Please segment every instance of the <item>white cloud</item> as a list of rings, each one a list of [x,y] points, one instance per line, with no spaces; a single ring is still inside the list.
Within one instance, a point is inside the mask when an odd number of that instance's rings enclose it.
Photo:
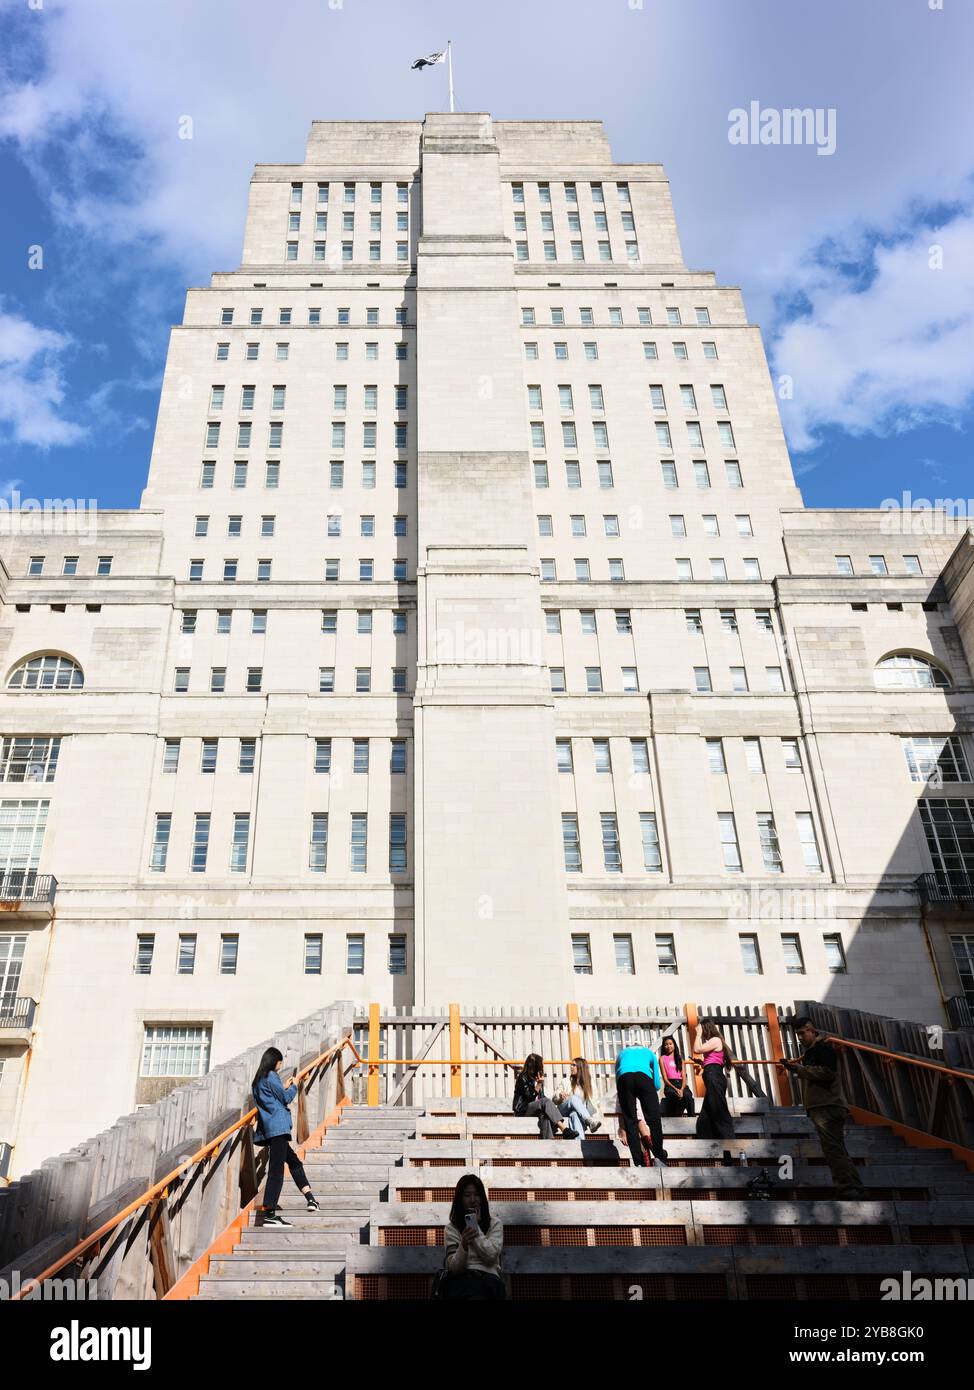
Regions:
[[[831,248],[829,264],[807,267],[797,284],[810,306],[810,314],[784,326],[773,347],[774,371],[794,379],[794,399],[780,402],[790,446],[797,451],[814,449],[824,426],[837,426],[854,435],[897,433],[932,422],[956,425],[974,397],[970,366],[974,356],[974,213],[968,211],[942,228],[921,227],[894,245],[856,245]],[[874,273],[864,289],[849,283],[847,267],[865,256]],[[931,269],[931,247],[943,247],[943,269]]]
[[[61,411],[65,396],[62,374],[62,357],[72,344],[67,335],[42,328],[15,314],[9,314],[0,309],[0,434],[5,434],[16,443],[33,445],[44,448],[75,443],[86,435],[85,427],[66,418]]]

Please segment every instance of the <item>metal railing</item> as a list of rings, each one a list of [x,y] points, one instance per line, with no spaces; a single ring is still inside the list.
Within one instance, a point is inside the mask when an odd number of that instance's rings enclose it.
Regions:
[[[37,1005],[35,999],[24,996],[13,996],[0,997],[0,1029],[17,1029],[21,1030],[30,1029],[33,1025],[34,1017]]]
[[[596,1090],[613,1089],[615,1060],[633,1029],[646,1045],[657,1048],[663,1036],[674,1036],[684,1058],[688,1058],[699,1020],[715,1021],[736,1060],[729,1088],[732,1095],[763,1094],[779,1104],[792,1105],[791,1084],[774,1063],[795,1052],[788,1030],[781,1030],[791,1011],[769,1003],[761,1007],[685,1005],[679,1012],[670,1008],[589,1008],[570,1003],[563,1009],[524,1010],[484,1007],[463,1011],[457,1003],[444,1010],[384,1010],[376,1003],[357,1010],[352,1040],[363,1061],[351,1088],[354,1100],[371,1105],[420,1105],[445,1097],[511,1098],[515,1075],[529,1052],[539,1053],[558,1079],[567,1078],[571,1059],[582,1055],[593,1070]],[[702,1094],[701,1078],[695,1077],[698,1093]]]
[[[941,871],[919,876],[914,882],[922,904],[952,904],[974,907],[974,874],[963,871]]]
[[[847,1101],[855,1112],[896,1125],[916,1136],[929,1138],[954,1147],[969,1166],[974,1162],[974,1036],[933,1025],[916,1024],[813,1002],[796,1004],[800,1013],[806,1013],[821,1032],[829,1034],[840,1050],[842,1081]]]
[[[267,1156],[254,1152],[253,1129],[256,1115],[249,1089],[252,1078],[268,1040],[195,1080],[178,1087],[160,1102],[120,1119],[109,1130],[0,1189],[0,1277],[26,1294],[35,1283],[55,1277],[96,1280],[99,1299],[163,1298],[233,1222],[242,1222],[259,1189]],[[272,1040],[285,1055],[300,1089],[296,1099],[295,1142],[300,1145],[317,1135],[344,1099],[343,1053],[350,1044],[351,1004],[336,1004],[296,1023]]]
[[[52,875],[40,875],[32,870],[12,870],[0,875],[0,904],[25,903],[43,903],[53,905],[57,887],[57,879]]]

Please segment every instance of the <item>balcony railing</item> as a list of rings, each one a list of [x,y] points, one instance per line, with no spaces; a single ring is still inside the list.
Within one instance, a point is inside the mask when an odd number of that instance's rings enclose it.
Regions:
[[[949,904],[974,908],[974,874],[964,871],[941,871],[935,873],[921,875],[915,882],[922,904]]]
[[[0,905],[7,905],[11,903],[22,903],[53,904],[57,887],[57,880],[51,875],[40,875],[32,870],[9,870],[0,875]]]
[[[36,1001],[30,997],[22,996],[0,996],[0,1030],[6,1029],[27,1030],[32,1027],[36,1008]]]

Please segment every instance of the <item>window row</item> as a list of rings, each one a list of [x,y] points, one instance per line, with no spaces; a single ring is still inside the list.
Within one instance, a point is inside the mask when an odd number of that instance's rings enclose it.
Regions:
[[[29,577],[38,577],[43,576],[48,558],[46,555],[31,555],[28,560],[27,573]],[[61,560],[60,575],[65,576],[74,576],[79,574],[79,555],[64,555]],[[112,574],[114,555],[99,555],[96,562],[95,575],[104,577]]]
[[[253,424],[248,421],[237,422],[235,448],[248,449],[254,445]],[[362,426],[362,448],[371,450],[378,448],[378,421],[363,421]],[[348,427],[344,421],[332,421],[331,426],[331,449],[344,450],[347,442]],[[284,421],[271,421],[268,426],[267,449],[279,449],[283,447]],[[394,421],[392,432],[394,449],[401,450],[408,448],[408,421]],[[207,421],[205,429],[205,448],[209,450],[220,447],[221,423],[217,421]]]
[[[341,222],[341,231],[345,234],[355,232],[356,222],[356,212],[344,210],[339,214],[333,214],[333,225],[340,215]],[[325,235],[328,227],[328,211],[315,210],[313,214],[313,230],[316,235]],[[301,232],[302,208],[288,210],[287,216],[287,230],[289,234]],[[368,231],[372,233],[380,233],[382,229],[382,211],[369,210],[368,215]],[[395,215],[395,231],[409,231],[409,210],[396,210]],[[361,231],[364,224],[364,214],[358,224]]]
[[[570,347],[568,341],[556,340],[552,343],[553,359],[560,362],[570,361]],[[584,361],[592,362],[600,360],[598,342],[594,340],[583,340],[582,349]],[[658,361],[660,357],[656,341],[642,341],[643,360]],[[686,341],[674,341],[672,344],[674,359],[682,363],[690,360]],[[540,350],[538,340],[525,341],[525,360],[531,362],[540,361]],[[705,341],[701,344],[703,361],[718,361],[717,342]]]
[[[342,536],[343,513],[337,512],[326,516],[326,534],[329,538]],[[375,514],[360,514],[358,536],[368,538],[376,536]],[[193,535],[196,539],[209,537],[211,516],[207,514],[199,514],[195,516]],[[262,538],[273,538],[276,533],[276,517],[273,513],[260,516],[259,533]],[[243,517],[240,513],[227,516],[226,535],[232,539],[243,535]],[[408,533],[408,520],[405,514],[394,514],[392,531],[393,537],[405,537]]]
[[[582,635],[597,635],[597,612],[606,610],[578,610]],[[631,610],[617,608],[610,611],[614,614],[615,631],[618,635],[632,633]],[[751,610],[758,630],[769,633],[774,631],[771,609],[757,608]],[[572,610],[545,610],[546,632],[559,635],[562,631],[562,612]],[[687,630],[693,633],[703,633],[703,622],[701,609],[684,609]],[[738,633],[737,609],[719,609],[719,614],[722,630]]]
[[[791,974],[806,974],[806,968],[800,933],[783,931],[780,935],[781,958],[785,972]],[[764,971],[758,935],[751,933],[740,933],[738,939],[742,970],[745,975],[761,975]],[[832,974],[847,974],[847,962],[840,933],[823,933],[822,942],[826,970]],[[654,938],[657,972],[662,975],[679,974],[673,934],[657,933]],[[636,974],[632,935],[617,933],[612,935],[615,972],[625,975]],[[586,933],[573,933],[571,938],[573,967],[575,975],[593,975],[591,936]]]
[[[308,868],[316,872],[326,872],[328,864],[329,814],[312,812],[308,848]],[[368,813],[352,812],[350,817],[349,872],[368,872]],[[212,814],[198,811],[194,816],[189,868],[192,873],[207,872]],[[390,872],[404,872],[407,868],[406,813],[391,813],[388,818],[388,867]],[[156,813],[149,867],[152,872],[161,873],[167,871],[172,825],[172,813]],[[246,872],[250,833],[250,813],[234,813],[233,820],[229,868],[231,872]]]
[[[608,308],[606,322],[608,326],[625,326],[626,322],[621,305]],[[681,326],[684,322],[679,306],[670,306],[665,309],[665,325],[670,326]],[[550,326],[568,326],[563,306],[551,306],[550,311]],[[652,326],[654,322],[650,307],[636,307],[636,322],[637,326]],[[538,326],[535,307],[522,305],[522,327]],[[594,310],[590,306],[579,307],[579,326],[595,326]],[[709,312],[705,307],[694,308],[695,326],[709,326],[711,322]]]
[[[373,557],[359,557],[357,577],[359,582],[372,582],[375,578],[375,563]],[[188,582],[203,582],[205,575],[205,560],[201,557],[194,557],[189,560]],[[335,556],[324,560],[324,579],[328,582],[339,581],[341,576],[341,560]],[[224,558],[221,579],[225,583],[236,582],[238,578],[239,564],[237,557]],[[255,581],[260,582],[270,582],[272,578],[272,558],[259,558],[256,562]],[[392,558],[392,580],[403,582],[409,578],[406,558]]]
[[[693,671],[693,688],[696,694],[713,693],[713,687],[710,666],[694,666]],[[735,665],[729,667],[730,684],[729,688],[732,693],[747,693],[751,690],[746,667]],[[782,668],[777,665],[765,666],[765,690],[771,693],[784,693],[785,687]]]
[[[677,489],[680,485],[676,461],[664,459],[661,463],[661,478],[665,489]],[[694,460],[692,466],[695,486],[699,489],[709,489],[711,485],[710,467],[706,460]],[[724,460],[725,478],[728,488],[739,489],[744,486],[741,469],[738,460]],[[580,489],[583,484],[581,463],[576,460],[566,460],[565,465],[566,486],[570,489]],[[613,464],[608,460],[599,460],[596,465],[598,486],[602,489],[614,488]],[[547,461],[535,460],[532,465],[534,484],[537,489],[546,489],[550,486],[549,467]]]
[[[346,466],[343,460],[330,460],[328,467],[328,488],[335,490],[345,488]],[[247,488],[250,473],[250,466],[247,460],[237,460],[232,463],[231,487],[236,490]],[[361,486],[363,490],[375,490],[378,480],[378,464],[372,460],[364,460],[361,465]],[[217,478],[217,465],[215,460],[202,461],[199,486],[201,490],[215,489]],[[265,462],[264,487],[271,490],[280,488],[281,464],[276,460],[269,460]],[[393,461],[391,482],[395,488],[406,488],[408,484],[408,463],[404,461]]]
[[[260,360],[260,342],[245,342],[244,347],[244,361],[255,362]],[[275,344],[274,361],[290,361],[290,342],[278,340]],[[379,361],[379,342],[367,340],[364,344],[364,361]],[[216,345],[216,361],[227,363],[230,359],[230,349],[231,345],[229,341],[218,341]],[[399,361],[408,361],[408,346],[406,342],[395,342],[394,347],[394,360]],[[336,342],[336,361],[350,361],[348,341]]]
[[[193,1048],[189,1057],[182,1054],[180,1047],[167,1046],[156,1039],[164,1031],[180,1032],[197,1030],[147,1028],[153,1035],[152,1043],[148,1045],[148,1070],[143,1068],[142,1075],[197,1075],[203,1073],[195,1069],[202,1060]],[[216,970],[222,975],[238,974],[239,954],[239,934],[226,932],[220,936]],[[190,976],[195,973],[198,957],[198,939],[195,933],[181,933],[178,938],[175,973]],[[306,933],[303,938],[302,968],[304,975],[320,975],[323,970],[323,933]],[[345,973],[358,976],[365,972],[365,934],[349,933],[345,937]],[[137,937],[134,974],[151,975],[156,959],[156,939],[154,933],[140,933]],[[407,937],[397,933],[387,937],[387,969],[390,976],[407,974]],[[187,1062],[194,1069],[186,1071]]]
[[[236,745],[235,766],[237,773],[249,774],[255,771],[257,738],[220,739],[216,737],[198,739],[200,747],[197,769],[201,774],[216,774],[220,742]],[[190,740],[183,738],[165,738],[163,742],[161,772],[167,775],[175,775],[179,772],[181,756]],[[313,772],[330,774],[334,771],[331,738],[318,738],[314,740],[313,759]],[[370,773],[370,738],[351,738],[352,754],[351,765],[353,774],[362,775]],[[407,769],[406,739],[391,739],[387,770],[392,774],[405,774]],[[3,780],[26,780],[22,778],[6,778]],[[186,761],[184,756],[181,762],[185,770]]]
[[[779,748],[781,765],[785,770],[802,772],[803,768],[800,744],[797,738],[764,739],[763,743]],[[717,737],[704,739],[708,767],[711,773],[726,776],[727,768],[724,745],[729,742],[735,746],[738,742],[737,738],[729,740]],[[761,737],[746,737],[740,740],[743,745],[746,767],[749,772],[764,773],[766,769]]]
[[[355,629],[358,634],[368,635],[374,632],[374,613],[388,611],[391,617],[391,630],[394,635],[406,635],[408,628],[406,611],[398,609],[388,610],[359,609],[347,611],[355,616]],[[264,635],[268,629],[268,609],[243,610],[215,609],[216,621],[215,631],[217,635],[231,634],[234,611],[250,611],[250,630],[252,635]],[[180,632],[194,635],[198,630],[199,609],[183,609],[180,613]],[[338,609],[322,609],[321,614],[321,632],[328,634],[338,634]]]
[[[241,693],[262,694],[263,667],[247,667]],[[355,667],[353,692],[359,694],[372,693],[372,667]],[[227,693],[227,667],[210,667],[208,693]],[[318,694],[330,694],[336,692],[335,666],[323,667],[318,670]],[[174,672],[173,693],[190,693],[191,667],[177,667]],[[388,692],[399,694],[407,693],[407,672],[405,667],[392,667],[391,672],[391,681]]]
[[[871,573],[880,576],[888,575],[889,571],[885,555],[881,554],[875,554],[868,557]],[[919,575],[923,573],[919,556],[915,554],[906,554],[901,557],[906,574]],[[841,575],[853,575],[855,572],[851,555],[835,555],[836,572]]]
[[[343,240],[336,244],[331,257],[337,262],[350,263],[354,262],[354,243],[349,240]],[[313,241],[311,260],[316,263],[330,262],[324,239]],[[366,260],[372,263],[382,262],[381,241],[370,240],[368,244]],[[293,263],[299,261],[299,242],[295,240],[285,240],[285,262]],[[396,241],[395,246],[395,261],[400,264],[409,262],[409,241]]]
[[[557,386],[559,410],[563,413],[573,413],[575,408],[575,397],[573,387],[569,384],[561,384]],[[690,383],[679,387],[681,407],[693,415],[698,409],[695,388]],[[601,384],[587,384],[590,409],[600,415],[605,409],[603,388]],[[527,388],[527,402],[529,411],[543,411],[543,388],[537,384],[529,384]],[[667,412],[663,385],[649,385],[650,403],[654,412]],[[712,384],[709,388],[714,409],[726,412],[728,408],[725,390],[722,385]]]
[[[603,263],[609,263],[619,259],[614,253],[611,240],[606,237],[596,240],[597,260]],[[547,262],[557,262],[566,258],[558,254],[557,243],[553,237],[542,241],[542,259]],[[586,255],[583,241],[580,237],[569,241],[569,259],[574,262],[583,262],[592,258]],[[625,259],[629,264],[639,263],[640,258],[637,240],[627,238],[624,243]],[[529,241],[517,239],[515,243],[515,257],[517,261],[526,262],[530,259]]]
[[[600,180],[588,183],[592,203],[597,206],[605,206],[605,186]],[[565,182],[562,187],[565,202],[570,205],[576,205],[578,201],[578,185],[574,182]],[[551,183],[541,182],[533,186],[542,205],[551,205]],[[628,182],[617,182],[615,185],[618,202],[624,206],[629,206],[631,201]],[[521,206],[524,202],[524,190],[525,186],[523,182],[513,182],[511,186],[514,205]]]
[[[351,307],[337,307],[333,324],[339,326],[352,326]],[[263,307],[251,307],[249,311],[248,326],[256,327],[265,326]],[[365,327],[380,326],[380,311],[378,307],[366,307]],[[404,306],[396,306],[394,313],[394,326],[404,326],[408,324],[408,309]],[[233,326],[235,321],[235,311],[233,307],[224,307],[221,311],[220,325],[225,327]],[[278,326],[290,326],[294,321],[291,307],[279,308]],[[309,307],[309,323],[313,326],[321,326],[321,307]]]

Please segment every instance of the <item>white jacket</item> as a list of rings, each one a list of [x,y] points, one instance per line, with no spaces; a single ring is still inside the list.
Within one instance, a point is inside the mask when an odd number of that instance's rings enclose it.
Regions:
[[[448,1222],[445,1231],[446,1262],[450,1273],[477,1271],[497,1276],[500,1272],[500,1261],[503,1243],[503,1224],[492,1215],[487,1234],[479,1233],[467,1251],[460,1243],[461,1233],[452,1223]]]

